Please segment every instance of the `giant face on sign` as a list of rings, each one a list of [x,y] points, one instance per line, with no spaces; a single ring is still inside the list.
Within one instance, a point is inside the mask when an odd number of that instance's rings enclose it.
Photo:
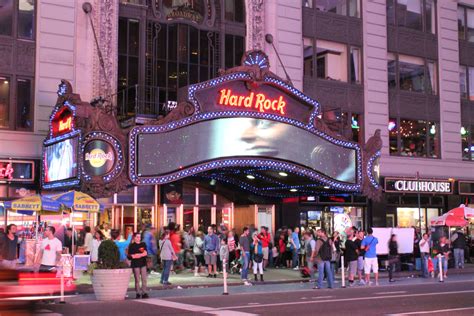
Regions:
[[[43,159],[44,167],[43,171],[44,173],[44,182],[47,183],[59,181],[78,177],[77,164],[78,137],[72,137],[44,147],[44,155]]]
[[[308,130],[282,122],[266,119],[260,119],[248,117],[233,117],[199,121],[193,124],[176,129],[155,133],[142,133],[138,135],[136,146],[137,150],[137,176],[142,177],[151,177],[168,175],[177,170],[188,168],[202,162],[232,158],[246,157],[255,158],[259,157],[291,162],[318,173],[327,178],[346,183],[357,183],[356,170],[356,149],[337,145],[316,135]]]

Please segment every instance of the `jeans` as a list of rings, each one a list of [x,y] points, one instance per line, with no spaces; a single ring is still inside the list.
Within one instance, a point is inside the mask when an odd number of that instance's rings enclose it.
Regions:
[[[318,267],[318,275],[317,286],[322,289],[322,284],[324,276],[325,272],[326,274],[328,284],[328,288],[333,288],[333,275],[330,264],[330,261],[321,261],[317,263]]]
[[[464,268],[464,249],[458,248],[454,248],[454,253],[455,267],[456,269],[463,268]]]
[[[139,294],[146,294],[147,292],[147,268],[148,267],[144,266],[143,267],[139,267],[133,268],[133,272],[135,281],[135,289],[138,295]],[[141,279],[141,293],[140,290],[140,277]]]
[[[163,264],[163,269],[160,281],[160,283],[165,284],[163,283],[168,283],[170,273],[172,265],[173,265],[173,260],[162,260]]]
[[[421,267],[422,277],[426,278],[429,276],[428,267],[429,254],[422,253],[420,254],[421,258]]]
[[[314,262],[309,260],[307,260],[307,266],[309,270],[310,277],[310,281],[315,281],[316,279],[315,274],[316,270],[314,266]]]
[[[443,273],[444,274],[446,274],[448,269],[448,260],[443,255],[441,258]],[[435,276],[438,271],[439,273],[439,263],[438,256],[436,256],[431,260],[433,261]]]
[[[248,276],[248,271],[250,255],[250,252],[245,252],[245,256],[243,256],[243,262],[244,262],[242,266],[241,277],[242,280],[247,280]]]
[[[299,264],[299,250],[297,249],[292,249],[292,267],[294,268],[298,266]]]
[[[394,273],[397,269],[398,264],[399,260],[398,256],[391,256],[389,255],[388,257],[389,261],[388,266],[389,280],[391,280],[393,279],[393,275]]]

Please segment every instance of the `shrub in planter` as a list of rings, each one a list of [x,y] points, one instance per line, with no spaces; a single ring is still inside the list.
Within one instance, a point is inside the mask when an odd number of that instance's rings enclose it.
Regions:
[[[129,284],[131,273],[131,269],[126,266],[125,263],[120,262],[120,257],[118,248],[112,240],[105,240],[100,245],[98,251],[98,263],[94,263],[89,266],[89,272],[91,273],[92,283],[97,300],[101,301],[122,300],[124,299]]]

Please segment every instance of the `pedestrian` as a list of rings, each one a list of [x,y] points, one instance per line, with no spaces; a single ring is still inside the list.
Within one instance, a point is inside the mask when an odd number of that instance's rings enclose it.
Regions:
[[[205,262],[208,267],[208,278],[214,277],[215,279],[217,276],[217,256],[220,248],[219,243],[219,239],[215,233],[213,227],[209,225],[208,230],[208,234],[204,238],[204,254]]]
[[[349,287],[354,286],[354,282],[355,276],[358,271],[358,253],[359,249],[355,241],[357,239],[355,235],[356,233],[353,228],[354,227],[350,227],[346,229],[347,239],[344,244],[345,248],[344,253],[345,260],[347,261],[349,270],[349,274],[348,278],[349,282]]]
[[[131,262],[131,267],[133,271],[135,283],[136,296],[137,300],[141,298],[146,299],[149,297],[147,293],[147,247],[145,243],[141,241],[141,234],[136,231],[133,235],[133,240],[128,249],[128,257]],[[141,280],[141,288],[140,285],[140,278]]]
[[[119,250],[120,257],[120,261],[129,264],[127,257],[126,250],[129,246],[131,242],[132,238],[132,234],[129,234],[127,240],[123,239],[121,235],[119,230],[115,229],[111,231],[111,237],[114,241],[117,246]]]
[[[250,253],[249,231],[249,227],[243,227],[243,232],[240,237],[239,242],[241,253],[242,264],[241,273],[241,279],[244,283],[246,285],[251,285],[248,281],[248,272]]]
[[[269,246],[271,242],[271,237],[268,231],[268,227],[262,226],[261,231],[258,237],[261,242],[262,246],[263,258],[263,266],[264,270],[267,266],[269,261],[269,255],[270,251],[269,250]]]
[[[375,279],[375,283],[377,286],[379,285],[378,280],[378,261],[376,251],[376,247],[378,243],[378,239],[372,235],[373,231],[372,227],[367,229],[368,236],[362,241],[361,246],[365,251],[364,266],[364,270],[366,278],[365,283],[371,286],[370,277],[371,270],[373,271]]]
[[[448,241],[446,237],[442,236],[440,239],[439,243],[434,247],[433,252],[437,259],[438,257],[439,259],[438,255],[441,255],[441,260],[444,278],[447,278],[448,262],[450,253],[451,253]],[[435,262],[434,267],[435,275],[438,268],[439,270],[439,263],[436,259]],[[442,271],[438,271],[439,274]]]
[[[66,233],[64,237],[64,247],[68,248],[68,253],[72,255],[70,256],[74,256],[75,254],[75,250],[77,246],[77,240],[75,231],[73,235],[73,229],[70,227],[66,229]],[[73,246],[74,244],[74,248],[73,250]]]
[[[15,270],[17,265],[18,257],[17,247],[18,245],[18,237],[16,234],[17,230],[17,226],[14,224],[9,224],[6,228],[6,232],[0,236],[0,269]]]
[[[102,232],[104,236],[105,239],[109,239],[113,238],[111,236],[111,229],[109,228],[109,224],[104,222],[102,225]]]
[[[173,263],[178,258],[172,245],[170,239],[170,230],[165,230],[162,235],[160,241],[160,258],[163,264],[163,269],[160,280],[160,283],[164,285],[172,285],[169,281],[169,277]]]
[[[325,229],[319,229],[317,232],[318,240],[316,241],[315,254],[315,260],[317,264],[318,268],[318,277],[317,284],[313,289],[321,289],[324,276],[326,273],[328,288],[333,288],[333,272],[331,269],[330,263],[332,254],[332,243],[331,239],[327,235]]]
[[[299,231],[299,227],[295,227],[294,231],[292,233],[289,237],[290,238],[292,247],[291,246],[292,262],[292,266],[293,270],[299,270],[299,252],[300,248]]]
[[[465,254],[466,242],[466,238],[462,230],[460,228],[451,238],[451,242],[453,250],[455,265],[455,269],[464,269]]]
[[[389,278],[389,282],[393,282],[395,281],[393,278],[393,274],[396,270],[399,264],[399,259],[398,246],[397,239],[395,234],[392,234],[390,240],[388,244],[389,251],[388,258],[388,266]]]
[[[365,281],[363,277],[364,267],[364,261],[365,251],[361,246],[363,240],[365,236],[365,231],[361,230],[356,233],[357,237],[354,241],[358,249],[358,261],[357,270],[359,282],[359,285],[365,285]]]
[[[264,281],[263,276],[263,251],[262,242],[259,238],[257,232],[254,232],[253,237],[252,247],[253,257],[253,265],[254,279],[257,283],[258,279],[258,273],[260,273],[260,281],[262,282]]]
[[[310,280],[310,282],[315,282],[316,280],[315,274],[316,270],[315,268],[316,248],[316,241],[314,240],[312,232],[308,231],[305,231],[304,235],[305,243],[306,260],[307,266],[309,270]]]
[[[229,261],[228,259],[229,264],[233,262],[236,258],[236,254],[237,244],[236,240],[234,236],[234,232],[231,230],[230,229],[227,235],[227,243],[229,251]]]
[[[221,241],[220,247],[219,254],[221,260],[222,266],[222,270],[224,270],[224,265],[227,265],[229,260],[229,248],[227,242],[227,238],[223,238]]]
[[[341,252],[340,241],[341,243],[339,232],[335,231],[332,236],[331,241],[332,239],[332,249],[331,264],[331,268],[335,276],[338,272],[338,269],[340,260]]]
[[[284,257],[286,262],[286,266],[288,269],[292,267],[292,236],[292,232],[291,228],[286,230],[285,239],[285,243],[286,245]]]
[[[205,266],[204,253],[204,235],[202,231],[198,231],[195,238],[193,250],[193,254],[195,255],[195,267],[194,276],[196,277],[200,276],[199,273],[200,273],[200,269]]]
[[[45,272],[49,272],[55,269],[59,262],[61,257],[62,251],[62,244],[60,240],[54,236],[55,232],[55,228],[52,226],[48,226],[45,230],[44,234],[45,238],[41,241],[39,260],[41,264],[39,270]]]
[[[430,241],[428,233],[424,233],[419,243],[420,252],[421,264],[422,277],[424,278],[428,278],[429,274],[428,273],[428,262],[430,259]]]
[[[169,239],[171,243],[177,257],[175,270],[182,270],[183,268],[183,257],[182,246],[181,237],[179,233],[179,225],[175,225],[177,224],[171,221],[168,225],[168,229],[170,233],[170,235]]]
[[[91,258],[91,262],[98,262],[98,249],[101,243],[104,239],[104,236],[101,230],[96,230],[98,231],[95,231],[94,237],[92,241],[92,247],[90,253]]]
[[[86,226],[84,230],[85,230],[84,245],[84,253],[89,256],[92,248],[93,235],[92,235],[90,226]]]
[[[151,274],[155,274],[156,272],[157,263],[158,247],[156,239],[156,229],[149,224],[148,225],[147,224],[143,233],[143,242],[145,243],[147,252],[147,259],[146,257],[147,265],[147,269],[150,273]]]

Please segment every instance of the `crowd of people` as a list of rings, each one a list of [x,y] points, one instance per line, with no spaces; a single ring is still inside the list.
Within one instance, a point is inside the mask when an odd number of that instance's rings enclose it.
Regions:
[[[240,233],[223,225],[211,225],[205,228],[201,226],[197,231],[189,225],[182,230],[176,223],[170,223],[159,231],[150,225],[143,225],[139,231],[125,236],[118,230],[110,229],[107,223],[93,228],[86,227],[78,234],[68,227],[64,239],[65,251],[74,254],[80,251],[91,256],[91,262],[98,262],[98,250],[102,240],[112,239],[119,250],[120,261],[133,268],[137,298],[147,298],[147,279],[149,274],[160,275],[160,284],[171,285],[169,278],[171,273],[179,273],[186,269],[193,272],[195,277],[216,278],[225,269],[230,273],[239,274],[244,285],[252,285],[252,282],[263,282],[265,270],[269,267],[277,269],[294,269],[314,283],[314,288],[322,288],[325,279],[328,288],[334,288],[335,278],[341,268],[341,256],[343,256],[349,286],[362,285],[379,284],[379,266],[380,258],[376,255],[379,241],[370,228],[365,231],[349,226],[341,235],[338,231],[329,236],[325,229],[295,228],[282,227],[272,235],[268,227],[263,226],[259,229],[252,225],[243,228]],[[442,235],[435,243],[427,232],[421,236],[415,232],[414,241],[414,257],[419,257],[421,261],[421,277],[434,277],[440,272],[438,267],[442,266],[442,277],[447,278],[449,257],[454,257],[454,268],[464,268],[464,249],[466,245],[466,237],[461,230],[454,233],[450,239]],[[37,260],[40,272],[54,270],[64,252],[62,243],[55,235],[55,228],[49,225],[45,230]],[[16,235],[17,227],[12,223],[0,237],[0,269],[16,269],[18,239]],[[383,258],[389,275],[389,282],[395,282],[394,273],[400,269],[401,261],[397,236],[393,234],[388,243],[388,256]],[[253,280],[249,275],[249,271],[253,271]],[[375,283],[371,282],[371,272]]]

